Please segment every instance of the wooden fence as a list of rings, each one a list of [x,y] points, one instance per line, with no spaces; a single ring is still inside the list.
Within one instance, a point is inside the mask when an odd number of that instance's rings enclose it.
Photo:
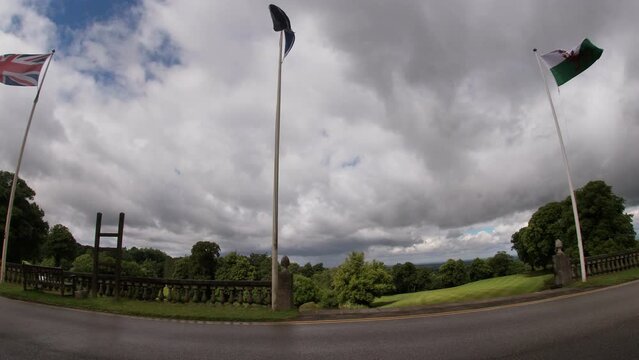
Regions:
[[[585,258],[586,266],[586,272],[587,276],[591,276],[625,270],[630,268],[639,267],[639,250],[633,250],[635,251],[630,251],[607,255],[602,255],[587,257]],[[581,278],[581,271],[579,263],[574,263],[573,261],[572,268],[573,278]]]
[[[225,304],[270,305],[271,300],[271,281],[232,281],[210,280],[185,280],[131,277],[121,277],[120,281],[119,292],[120,297],[137,300],[167,302]],[[92,278],[92,274],[63,271],[58,268],[50,268],[28,265],[7,263],[6,281],[14,283],[26,283],[25,289],[30,288],[57,291],[65,295],[72,294],[77,292],[90,293]],[[116,293],[115,275],[98,275],[97,297],[114,297]]]

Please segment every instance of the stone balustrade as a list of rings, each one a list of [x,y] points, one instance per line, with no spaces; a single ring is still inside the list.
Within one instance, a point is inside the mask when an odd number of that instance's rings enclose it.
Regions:
[[[639,267],[639,250],[635,250],[633,251],[625,252],[608,255],[602,255],[587,257],[585,258],[586,266],[586,272],[587,276],[591,276],[625,270],[630,268]],[[581,278],[581,269],[578,261],[572,264],[573,278]]]
[[[235,281],[213,280],[184,280],[134,277],[120,277],[120,297],[137,300],[173,303],[244,304],[249,305],[269,305],[271,301],[271,281]],[[72,291],[67,285],[67,290],[64,294],[79,292],[90,293],[91,289],[92,274],[88,273],[70,272],[55,268],[7,263],[6,280],[12,283],[24,283],[25,279],[29,288],[60,291],[64,290],[59,286],[66,284],[72,287]],[[98,288],[96,293],[98,297],[115,297],[115,275],[98,275]]]
[[[23,281],[22,266],[21,264],[11,263],[7,262],[5,275],[5,281],[11,283],[22,283]]]
[[[270,281],[234,281],[212,280],[185,280],[150,278],[128,277],[122,277],[120,281],[120,297],[137,300],[150,301],[190,303],[268,305],[270,301],[271,285]],[[115,275],[99,275],[97,293],[99,297],[105,296],[110,297],[115,296]],[[77,290],[83,290],[90,291],[91,283],[91,273],[68,273],[75,277]]]

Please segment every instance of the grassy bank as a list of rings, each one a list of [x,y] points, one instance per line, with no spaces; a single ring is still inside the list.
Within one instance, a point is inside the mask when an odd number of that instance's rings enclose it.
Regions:
[[[570,287],[579,288],[589,288],[607,286],[615,285],[639,279],[639,268],[634,268],[623,271],[607,274],[600,275],[589,277],[585,283],[582,283],[580,279],[571,284]]]
[[[112,298],[95,298],[79,299],[35,291],[23,291],[21,285],[4,283],[0,285],[0,296],[15,299],[65,307],[118,314],[162,318],[213,321],[240,321],[255,322],[288,320],[297,316],[297,310],[275,312],[266,307],[258,306],[247,306],[196,304],[181,304],[123,300],[116,301]]]
[[[499,297],[516,295],[535,292],[543,290],[549,287],[549,283],[552,279],[552,274],[537,275],[518,274],[509,276],[488,279],[475,282],[452,288],[443,289],[413,293],[402,294],[380,297],[373,304],[373,306],[380,307],[401,307],[472,301]]]

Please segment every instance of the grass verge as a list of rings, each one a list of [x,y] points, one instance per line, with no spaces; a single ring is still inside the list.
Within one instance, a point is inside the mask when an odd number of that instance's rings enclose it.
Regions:
[[[518,274],[513,275],[483,280],[451,288],[387,296],[379,297],[372,305],[380,308],[428,305],[444,303],[464,302],[478,300],[537,292],[548,288],[553,276],[552,274]]]
[[[64,307],[117,314],[159,318],[211,321],[229,321],[252,322],[278,321],[289,320],[297,316],[297,310],[283,311],[271,311],[268,307],[258,306],[247,306],[225,305],[165,303],[130,300],[116,300],[112,298],[94,298],[78,299],[36,291],[24,291],[21,285],[4,283],[0,287],[0,296],[14,299]]]
[[[639,279],[639,268],[630,269],[618,272],[594,276],[588,278],[587,282],[583,283],[579,280],[569,285],[569,287],[586,289],[589,288],[601,287],[615,285]]]

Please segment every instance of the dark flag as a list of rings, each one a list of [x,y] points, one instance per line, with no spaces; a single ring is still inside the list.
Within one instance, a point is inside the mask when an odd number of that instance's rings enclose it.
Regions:
[[[284,31],[285,41],[285,45],[284,58],[288,54],[292,47],[295,41],[295,33],[292,31],[290,21],[288,17],[283,10],[276,6],[270,3],[269,8],[272,18],[274,31]]]

